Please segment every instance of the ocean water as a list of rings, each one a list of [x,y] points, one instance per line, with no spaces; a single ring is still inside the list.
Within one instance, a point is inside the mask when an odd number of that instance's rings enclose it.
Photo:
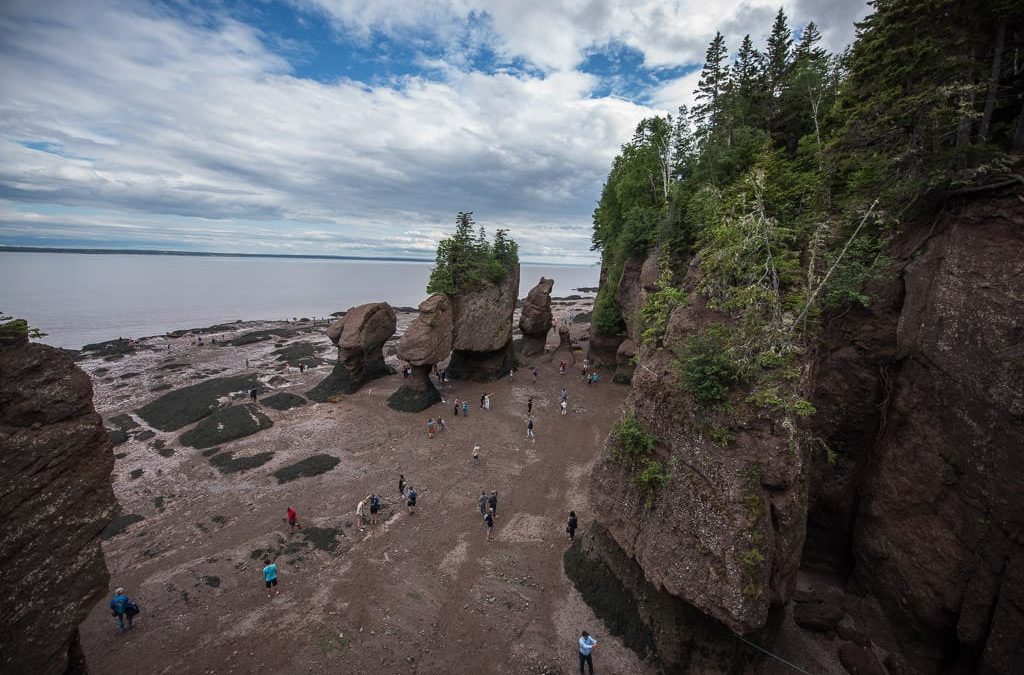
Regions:
[[[431,263],[308,259],[169,256],[157,255],[0,252],[0,311],[24,319],[49,335],[39,341],[76,350],[85,344],[123,337],[143,337],[234,320],[277,320],[306,317],[323,317],[365,302],[386,301],[396,306],[417,306],[426,296],[425,287],[432,267]],[[575,294],[574,288],[598,286],[599,268],[522,264],[520,298],[543,276],[556,280],[552,296]]]

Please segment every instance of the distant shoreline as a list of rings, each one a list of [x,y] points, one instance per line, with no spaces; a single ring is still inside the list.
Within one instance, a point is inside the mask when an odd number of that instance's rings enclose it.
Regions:
[[[104,255],[153,255],[195,257],[264,258],[281,259],[306,259],[360,261],[434,263],[433,259],[421,258],[354,256],[316,254],[231,253],[165,250],[129,249],[51,247],[37,247],[0,245],[0,252],[47,253]],[[596,266],[598,262],[583,264],[561,263],[543,263],[523,262],[522,265],[530,266],[569,267],[589,267]]]

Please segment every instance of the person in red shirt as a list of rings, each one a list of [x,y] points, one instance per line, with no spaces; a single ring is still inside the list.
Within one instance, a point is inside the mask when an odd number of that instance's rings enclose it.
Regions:
[[[298,524],[297,515],[297,511],[293,507],[289,506],[287,510],[287,521],[290,527],[292,532],[294,532]]]

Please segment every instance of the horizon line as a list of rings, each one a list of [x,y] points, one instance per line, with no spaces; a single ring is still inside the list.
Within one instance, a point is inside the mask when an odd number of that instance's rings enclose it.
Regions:
[[[54,253],[104,255],[110,254],[212,257],[310,259],[399,262],[435,263],[434,259],[396,256],[371,256],[312,254],[252,253],[197,251],[187,251],[167,249],[128,249],[106,248],[54,247],[42,247],[0,244],[0,252]],[[582,267],[596,266],[596,261],[592,263],[548,263],[522,262],[519,264]]]

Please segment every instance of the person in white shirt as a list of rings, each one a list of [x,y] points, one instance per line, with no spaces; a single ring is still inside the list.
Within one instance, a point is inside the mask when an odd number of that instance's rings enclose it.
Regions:
[[[580,674],[584,673],[584,664],[589,664],[590,675],[593,675],[594,670],[592,658],[592,649],[597,643],[596,639],[590,636],[587,631],[583,631],[579,641],[579,662]]]

